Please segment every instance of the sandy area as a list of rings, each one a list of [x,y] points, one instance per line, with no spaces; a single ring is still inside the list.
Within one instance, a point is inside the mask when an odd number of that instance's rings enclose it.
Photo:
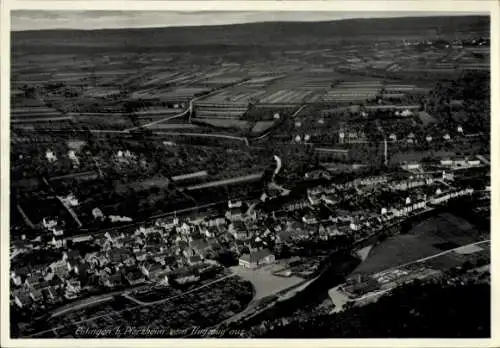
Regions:
[[[454,250],[456,253],[464,255],[471,254],[478,252],[483,250],[483,248],[477,245],[466,245],[464,246]]]
[[[235,266],[231,267],[232,271],[243,279],[251,282],[255,289],[255,294],[254,301],[275,294],[280,291],[302,282],[303,279],[295,276],[287,277],[274,276],[272,273],[273,269],[276,270],[283,267],[281,266],[274,265],[272,266],[268,266],[254,270],[250,269],[246,269],[240,266]]]

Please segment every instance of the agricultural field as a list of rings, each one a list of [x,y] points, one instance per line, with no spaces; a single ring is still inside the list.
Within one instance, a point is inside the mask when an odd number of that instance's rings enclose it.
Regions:
[[[221,76],[208,77],[210,78],[203,79],[198,81],[199,84],[204,85],[216,87],[233,84],[240,82],[243,80],[244,75],[237,76],[225,75],[219,75]]]
[[[276,122],[274,121],[257,121],[251,130],[251,133],[254,134],[259,134],[264,132],[268,130],[275,125]]]
[[[193,77],[193,73],[191,72],[167,71],[165,72],[155,72],[154,74],[150,74],[151,76],[144,78],[141,87],[164,86],[172,83],[181,82]]]
[[[436,122],[436,119],[428,113],[424,111],[420,111],[419,113],[418,111],[418,116],[421,122],[426,126],[435,122]]]
[[[377,245],[371,250],[366,260],[354,270],[353,274],[363,274],[367,275],[379,272],[386,269],[394,267],[423,258],[438,254],[444,251],[481,240],[483,237],[476,228],[465,220],[449,213],[443,213],[427,219],[413,226],[411,230],[407,233],[391,237]],[[459,252],[448,256],[448,264],[455,264],[457,257],[460,258]],[[443,257],[442,262],[447,259]]]
[[[180,131],[184,130],[189,131],[197,131],[201,129],[201,127],[195,124],[181,123],[157,123],[152,125],[147,127],[147,128],[152,130],[155,131],[166,131],[171,130]]]
[[[373,80],[375,81],[351,81],[341,82],[335,85],[329,90],[325,94],[322,99],[324,102],[331,103],[351,103],[368,101],[373,100],[379,95],[382,89],[383,85],[381,81]]]
[[[156,99],[165,102],[176,102],[176,103],[188,101],[196,96],[201,95],[210,91],[210,88],[205,87],[187,86],[185,87],[178,87],[163,89],[152,88],[135,92],[131,96],[132,99]]]
[[[286,76],[287,75],[281,75],[277,76],[268,76],[254,77],[243,83],[243,85],[248,87],[251,88],[262,88],[269,85],[271,83]]]
[[[216,187],[221,186],[232,185],[244,183],[248,183],[255,182],[259,181],[262,177],[264,173],[256,173],[250,174],[234,178],[219,180],[196,185],[190,186],[186,188],[188,191],[197,190]]]
[[[178,107],[177,108],[173,107],[161,107],[157,106],[159,107],[146,107],[146,108],[135,111],[134,113],[138,118],[159,117],[165,117],[174,115],[179,113],[182,109]]]
[[[41,123],[54,123],[64,121],[70,121],[74,119],[70,116],[66,115],[52,107],[47,106],[44,102],[34,97],[26,97],[23,92],[11,96],[11,107],[10,116],[11,124],[27,124],[34,123],[38,125]]]
[[[233,106],[241,105],[242,106],[247,107],[248,103],[253,102],[256,100],[259,100],[259,96],[265,94],[265,91],[261,91],[254,89],[245,88],[240,86],[236,86],[230,89],[226,89],[220,92],[205,98],[197,104],[201,106],[205,105],[214,104],[218,105],[221,104],[229,104]]]
[[[104,113],[97,113],[95,114],[81,114],[77,116],[75,114],[73,117],[75,120],[77,125],[86,126],[92,129],[101,129],[118,130],[122,130],[134,126],[129,117],[121,114],[115,115],[107,115]]]
[[[214,127],[218,128],[237,129],[243,131],[248,131],[251,126],[250,122],[234,119],[229,119],[207,118],[194,118],[193,122]]]
[[[136,190],[139,191],[143,191],[148,190],[152,188],[158,188],[163,189],[167,188],[170,184],[170,180],[169,179],[164,177],[160,174],[157,175],[152,177],[144,180],[137,181],[133,183],[129,184]],[[117,188],[117,192],[119,193],[123,192],[118,186]]]
[[[230,103],[225,106],[219,107],[220,106],[215,107],[207,106],[201,106],[196,109],[195,114],[197,118],[216,119],[230,119],[237,120],[243,117],[247,111],[247,108],[242,106],[232,106]]]
[[[279,90],[268,94],[264,97],[259,98],[260,104],[302,104],[307,100],[308,96],[312,94],[312,91],[297,90],[287,89],[282,89],[284,90]]]

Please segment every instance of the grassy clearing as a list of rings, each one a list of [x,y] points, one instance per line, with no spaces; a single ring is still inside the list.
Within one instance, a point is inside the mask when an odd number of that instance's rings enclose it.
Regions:
[[[403,234],[392,237],[374,247],[370,252],[366,260],[352,273],[367,274],[365,275],[376,273],[386,269],[407,263],[418,259],[427,257],[458,246],[472,243],[481,239],[481,237],[475,227],[463,219],[448,213],[443,213],[425,220],[415,225],[407,234]],[[450,254],[439,258],[434,261],[438,263],[442,263],[442,266],[460,264],[461,260],[459,255],[454,255]]]
[[[254,126],[251,131],[251,132],[255,134],[259,134],[268,130],[276,123],[273,121],[258,121]]]

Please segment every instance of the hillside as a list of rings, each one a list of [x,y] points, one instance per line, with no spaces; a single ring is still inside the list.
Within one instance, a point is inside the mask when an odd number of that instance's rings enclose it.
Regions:
[[[490,290],[488,284],[478,284],[470,283],[460,286],[436,283],[423,284],[416,282],[396,289],[393,293],[363,307],[355,307],[349,310],[330,315],[321,315],[291,322],[285,325],[280,325],[263,334],[261,338],[455,338],[485,338],[490,336]]]
[[[437,33],[445,36],[460,33],[475,33],[489,35],[489,16],[450,16],[448,17],[427,17],[352,19],[323,22],[268,22],[213,26],[130,29],[80,30],[49,30],[12,32],[12,46],[14,51],[18,50],[78,50],[78,48],[95,49],[120,50],[133,48],[156,49],[161,48],[180,49],[186,47],[214,45],[225,46],[299,46],[303,45],[314,46],[328,45],[347,40],[364,40],[378,38],[404,38],[433,36]]]

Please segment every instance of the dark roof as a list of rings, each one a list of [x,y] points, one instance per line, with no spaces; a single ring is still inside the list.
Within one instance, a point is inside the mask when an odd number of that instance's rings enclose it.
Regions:
[[[138,270],[134,270],[136,271],[128,272],[126,276],[128,280],[136,280],[144,278],[144,275]]]
[[[63,283],[63,281],[58,275],[54,275],[48,282],[48,284],[52,286],[59,285]]]
[[[80,274],[82,275],[86,273],[88,271],[89,267],[90,266],[86,263],[82,263],[78,265],[78,269]]]
[[[369,278],[364,281],[359,283],[357,283],[352,286],[352,290],[355,292],[364,293],[376,290],[380,288],[380,284],[374,279],[373,278]]]
[[[200,256],[199,255],[196,255],[192,256],[188,259],[192,262],[198,262],[202,260]]]
[[[244,222],[240,221],[234,221],[236,222],[232,222],[232,223],[234,230],[240,230],[246,231],[247,229],[247,228]]]
[[[244,214],[246,211],[247,210],[242,207],[234,207],[227,210],[229,211],[231,215],[242,214]]]
[[[76,259],[80,257],[80,252],[77,250],[71,250],[67,251],[67,253],[68,259]]]
[[[49,291],[52,289],[48,288],[43,288],[41,291],[42,295],[45,297],[49,297],[51,292]]]
[[[111,283],[118,283],[122,281],[122,275],[119,273],[114,273],[109,276],[109,279]]]
[[[202,250],[208,247],[209,245],[206,240],[202,239],[195,239],[190,243],[192,248],[196,248],[197,249]]]
[[[284,241],[288,240],[293,234],[293,231],[289,230],[283,230],[277,233],[278,237],[283,241]]]
[[[178,242],[178,245],[181,250],[185,250],[189,249],[189,245],[187,241],[182,240]]]
[[[207,240],[207,244],[210,246],[213,246],[219,244],[218,240],[215,238],[211,238]]]
[[[122,243],[125,245],[134,243],[135,239],[134,237],[130,236],[126,236],[122,239]]]
[[[153,263],[155,264],[152,264],[149,270],[149,272],[153,272],[163,270],[164,268],[164,266],[158,263]]]
[[[127,249],[123,248],[118,248],[120,249],[111,249],[109,254],[110,258],[115,259],[115,258],[118,259],[125,258],[129,253]]]

